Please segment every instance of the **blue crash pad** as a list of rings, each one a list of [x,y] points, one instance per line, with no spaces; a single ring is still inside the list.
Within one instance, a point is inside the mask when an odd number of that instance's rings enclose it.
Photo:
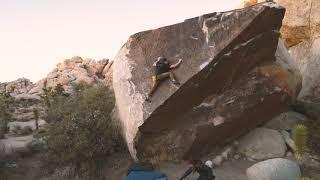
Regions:
[[[137,171],[134,171],[130,172],[126,178],[126,180],[168,180],[166,176],[163,174],[155,172],[151,172]]]

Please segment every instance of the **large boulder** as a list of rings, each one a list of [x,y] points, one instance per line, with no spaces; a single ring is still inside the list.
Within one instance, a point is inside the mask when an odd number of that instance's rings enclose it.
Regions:
[[[319,12],[320,4],[320,0],[277,0],[278,3],[286,8],[286,13],[281,30],[282,36],[286,42],[287,46],[290,47],[290,53],[292,56],[303,77],[302,89],[298,98],[298,105],[311,116],[315,118],[320,118],[320,52],[320,10]]]
[[[297,112],[289,111],[287,112],[281,113],[281,114],[275,117],[269,121],[264,125],[264,127],[277,130],[286,130],[291,131],[297,124],[302,123],[307,120],[307,117],[302,114],[301,114]]]
[[[251,159],[258,160],[262,160],[279,157],[284,157],[287,148],[284,140],[282,136],[278,131],[270,129],[264,128],[257,128],[252,131],[240,139],[238,149],[239,147],[239,152],[243,154],[247,157]]]
[[[75,56],[70,59],[66,59],[61,63],[57,64],[57,67],[53,71],[48,74],[46,78],[44,87],[54,87],[59,84],[63,86],[67,93],[72,93],[74,89],[74,86],[81,83],[85,83],[90,85],[95,84],[103,84],[103,79],[102,72],[104,68],[108,63],[108,60],[104,59],[99,61],[96,61],[92,59],[82,59],[81,57]]]
[[[281,130],[281,133],[287,145],[293,153],[294,152],[296,151],[296,146],[294,141],[291,137],[289,132],[284,130]]]
[[[119,116],[130,153],[135,160],[149,160],[153,161],[185,158],[197,156],[214,146],[222,144],[235,138],[287,109],[299,91],[301,81],[295,78],[295,72],[276,62],[275,53],[277,49],[280,28],[285,9],[272,3],[265,3],[242,9],[221,13],[213,13],[186,20],[182,23],[177,24],[139,33],[132,35],[116,56],[113,65],[113,84]],[[145,101],[145,96],[151,87],[152,65],[158,56],[166,56],[173,64],[176,59],[183,59],[181,66],[174,71],[181,84],[180,86],[173,86],[166,81],[162,83],[156,91],[150,103]]]
[[[297,163],[290,160],[279,158],[274,158],[276,159],[271,159],[257,163],[247,169],[247,175],[250,180],[296,180],[300,178],[301,174],[299,166]]]

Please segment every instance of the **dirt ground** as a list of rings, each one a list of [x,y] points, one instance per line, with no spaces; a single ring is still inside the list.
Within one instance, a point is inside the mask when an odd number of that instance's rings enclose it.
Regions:
[[[214,173],[216,176],[216,180],[249,180],[246,176],[246,169],[255,163],[253,162],[242,160],[231,160],[223,163],[221,167],[214,168]],[[125,178],[126,172],[128,167],[132,161],[129,155],[120,154],[122,155],[117,155],[111,158],[108,162],[109,165],[106,166],[106,176],[108,180],[120,180]],[[168,176],[169,180],[175,180],[179,179],[182,174],[187,170],[188,166],[185,162],[178,163],[170,162],[163,162],[155,166],[155,171],[164,173]],[[196,180],[198,176],[197,174],[192,174],[184,180]]]
[[[214,168],[214,173],[216,177],[216,180],[249,180],[246,176],[246,169],[251,166],[253,162],[241,160],[236,160],[232,161],[227,161],[225,162],[219,167]],[[164,173],[168,176],[169,180],[175,180],[179,179],[181,175],[185,172],[188,167],[186,163],[178,163],[164,162],[166,163],[162,163],[156,167],[156,170]],[[196,173],[191,175],[190,176],[184,180],[196,180],[198,176]]]
[[[42,178],[47,176],[41,168],[43,165],[41,161],[41,155],[36,155],[29,157],[21,158],[14,162],[8,162],[9,167],[5,168],[0,175],[0,180],[39,180]],[[250,161],[243,160],[231,160],[225,161],[222,165],[218,167],[214,167],[213,171],[216,177],[216,180],[249,180],[246,176],[246,169],[255,163]],[[123,153],[121,154],[115,154],[106,160],[106,165],[103,170],[106,180],[124,180],[129,166],[132,162],[131,156],[127,153]],[[188,166],[185,162],[178,163],[170,162],[163,162],[155,166],[155,171],[164,173],[168,176],[169,180],[176,180],[180,178],[183,173],[187,170]],[[318,177],[316,179],[320,176],[320,172],[318,168],[314,169],[309,169],[308,174],[314,177]],[[196,180],[198,176],[197,174],[192,174],[184,180]]]
[[[6,162],[4,167],[0,167],[1,168],[0,173],[0,180],[38,180],[42,174],[43,176],[41,166],[42,168],[42,159],[40,154],[30,156],[26,157],[18,157],[14,159],[9,160]]]

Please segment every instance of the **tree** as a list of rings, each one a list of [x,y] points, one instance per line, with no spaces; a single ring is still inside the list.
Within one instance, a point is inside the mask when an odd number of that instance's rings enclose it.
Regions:
[[[46,88],[43,88],[43,93],[42,91],[41,97],[43,101],[45,106],[46,115],[46,120],[47,122],[58,121],[61,119],[60,112],[58,111],[62,111],[61,106],[62,108],[62,104],[60,103],[64,103],[65,99],[69,96],[65,91],[62,85],[58,84],[55,88],[50,87]]]

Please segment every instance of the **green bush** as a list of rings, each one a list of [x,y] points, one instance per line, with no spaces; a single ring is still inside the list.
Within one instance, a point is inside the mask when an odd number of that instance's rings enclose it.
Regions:
[[[62,119],[63,107],[63,103],[65,103],[66,99],[67,97],[68,99],[68,94],[66,94],[62,86],[63,85],[58,84],[55,88],[50,87],[48,88],[42,88],[43,92],[41,95],[41,97],[43,101],[46,108],[45,110],[46,112],[47,117],[45,118],[47,122],[59,121]]]
[[[93,87],[83,87],[69,97],[56,99],[55,103],[51,103],[48,109],[48,118],[52,120],[45,138],[47,145],[49,156],[51,160],[57,163],[71,164],[75,166],[76,172],[81,174],[81,177],[86,177],[94,175],[95,177],[100,167],[109,155],[113,153],[125,150],[125,144],[121,135],[119,127],[112,117],[112,113],[114,106],[114,96],[112,91],[105,87],[99,86]]]

